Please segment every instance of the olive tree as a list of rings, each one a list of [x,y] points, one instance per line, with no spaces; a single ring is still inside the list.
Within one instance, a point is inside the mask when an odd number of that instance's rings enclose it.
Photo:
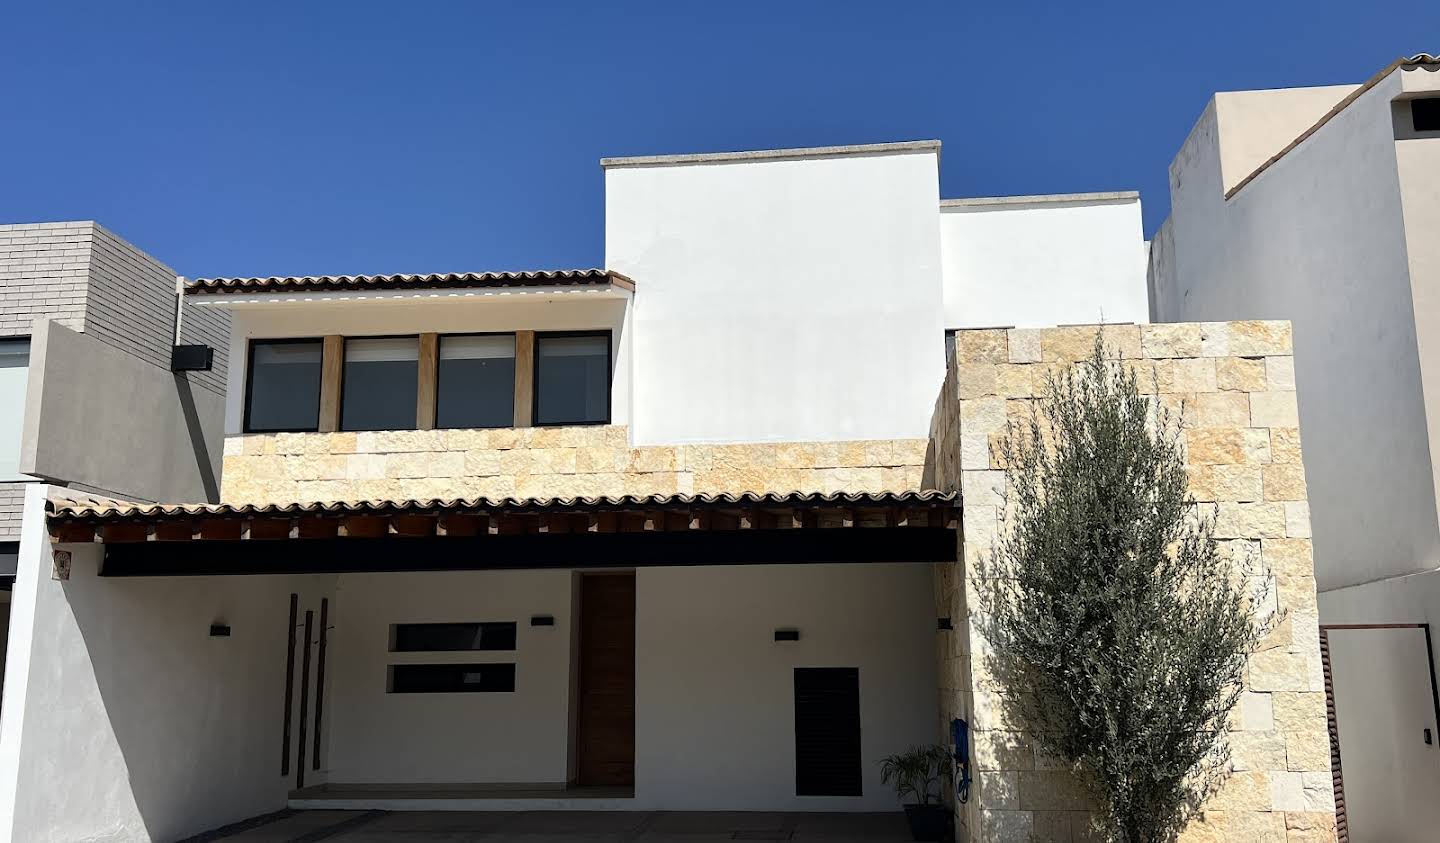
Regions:
[[[1012,423],[999,449],[1006,471],[1004,526],[988,560],[977,565],[978,627],[991,644],[989,663],[1009,708],[1043,752],[1070,763],[1092,794],[1103,833],[1121,843],[1172,841],[1227,766],[1226,720],[1239,699],[1246,660],[1276,620],[1258,611],[1268,579],[1241,570],[1217,550],[1213,508],[1200,508],[1189,492],[1182,427],[1183,409],[1173,415],[1140,390],[1136,369],[1114,358],[1098,335],[1090,358],[1051,374],[1027,421]]]

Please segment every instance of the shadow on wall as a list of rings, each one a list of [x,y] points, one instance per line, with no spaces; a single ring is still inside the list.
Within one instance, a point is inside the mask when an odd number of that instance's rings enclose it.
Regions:
[[[307,600],[333,595],[335,577],[193,577],[114,579],[99,577],[100,545],[72,545],[73,565],[68,582],[41,576],[37,591],[34,634],[13,832],[15,839],[89,839],[102,832],[117,839],[173,840],[284,807],[290,784],[280,773],[289,594],[297,591]],[[230,637],[210,637],[209,626],[218,622],[231,626]]]

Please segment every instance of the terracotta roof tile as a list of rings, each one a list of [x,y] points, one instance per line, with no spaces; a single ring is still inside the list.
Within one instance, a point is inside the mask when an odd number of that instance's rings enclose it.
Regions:
[[[288,292],[321,292],[370,290],[458,289],[480,288],[495,289],[559,286],[577,287],[614,285],[633,290],[634,282],[624,275],[609,270],[594,268],[590,269],[521,272],[452,273],[419,275],[407,274],[382,275],[225,278],[197,279],[186,283],[184,290],[186,294],[214,295],[283,291]]]
[[[352,515],[439,514],[461,512],[496,514],[525,514],[683,509],[720,509],[776,507],[817,508],[924,505],[958,508],[959,496],[955,492],[929,491],[843,493],[766,493],[581,497],[568,498],[438,499],[393,501],[321,502],[278,504],[155,504],[75,497],[52,497],[48,503],[50,522],[87,521],[147,521],[174,518],[206,517],[211,518],[298,515]]]

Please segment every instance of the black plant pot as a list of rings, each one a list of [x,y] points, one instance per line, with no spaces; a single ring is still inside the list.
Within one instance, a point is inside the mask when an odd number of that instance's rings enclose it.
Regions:
[[[925,805],[912,804],[904,806],[913,841],[932,841],[938,843],[951,840],[952,823],[953,817],[950,809],[942,804],[931,804]]]

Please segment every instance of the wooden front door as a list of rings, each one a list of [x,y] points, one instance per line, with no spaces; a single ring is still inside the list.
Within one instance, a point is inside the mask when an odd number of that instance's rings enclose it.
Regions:
[[[577,783],[581,785],[629,786],[634,784],[635,612],[635,579],[633,573],[585,575],[581,582],[580,619],[580,660],[577,726]]]

